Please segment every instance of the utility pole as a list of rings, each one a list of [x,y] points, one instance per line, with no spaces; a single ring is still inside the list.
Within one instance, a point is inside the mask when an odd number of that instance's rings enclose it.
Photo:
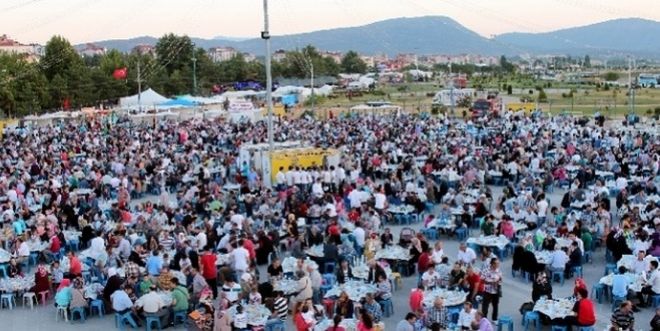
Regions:
[[[453,119],[455,116],[455,109],[454,90],[454,81],[452,78],[452,74],[451,61],[448,65],[449,72],[450,88],[450,95],[451,111],[451,115]]]
[[[315,98],[314,79],[314,68],[313,63],[311,60],[309,61],[310,65],[311,83],[310,81],[311,89],[311,108],[312,114],[314,114],[315,108]]]
[[[261,38],[265,40],[266,55],[265,58],[266,82],[266,93],[268,116],[267,120],[268,128],[268,132],[269,152],[273,152],[274,147],[273,134],[273,123],[272,116],[273,118],[272,109],[273,108],[272,101],[272,84],[271,61],[271,47],[269,31],[268,6],[268,0],[263,0],[264,18],[264,29],[261,33]]]
[[[141,84],[141,79],[140,60],[140,55],[138,52],[137,70],[137,74],[138,92],[138,109],[140,113],[142,112],[141,97],[141,91],[142,93]]]
[[[196,71],[196,62],[197,60],[194,54],[193,55],[192,61],[193,65],[193,89],[192,94],[195,95],[196,93],[197,86]]]

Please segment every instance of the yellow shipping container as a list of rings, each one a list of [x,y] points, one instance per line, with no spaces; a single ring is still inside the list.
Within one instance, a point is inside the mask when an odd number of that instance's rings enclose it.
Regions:
[[[290,166],[296,167],[296,166],[305,168],[315,166],[319,167],[325,165],[327,157],[338,154],[338,150],[334,149],[308,148],[298,148],[294,149],[289,149],[274,151],[271,154],[270,162],[271,166],[271,179],[274,183],[276,176],[281,166],[286,172]]]

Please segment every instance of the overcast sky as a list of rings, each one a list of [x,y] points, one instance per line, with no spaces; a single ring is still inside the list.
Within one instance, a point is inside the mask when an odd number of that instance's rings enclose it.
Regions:
[[[206,38],[217,36],[256,37],[263,26],[263,0],[0,0],[0,34],[6,34],[24,43],[33,42],[45,43],[53,34],[63,35],[74,43],[107,39],[120,39],[146,35],[159,36],[168,32]],[[530,32],[541,32],[593,23],[610,19],[626,17],[637,17],[660,20],[660,0],[400,0],[269,0],[271,19],[271,34],[285,34],[348,26],[357,26],[389,18],[440,15],[448,16],[486,37],[511,31]]]

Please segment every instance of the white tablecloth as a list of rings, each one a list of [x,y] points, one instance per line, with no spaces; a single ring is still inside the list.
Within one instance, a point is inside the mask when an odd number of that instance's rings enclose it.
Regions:
[[[629,286],[627,287],[631,290],[636,292],[640,292],[645,281],[640,273],[640,275],[630,273],[626,273],[625,276],[627,278]],[[609,274],[609,275],[602,277],[599,282],[600,283],[610,287],[612,286],[612,280],[613,274]]]
[[[26,277],[2,278],[0,278],[0,291],[5,292],[19,292],[26,291],[35,286],[34,275]]]
[[[360,281],[348,281],[343,284],[337,284],[330,289],[325,295],[326,298],[334,297],[338,297],[342,292],[346,292],[348,295],[350,300],[356,302],[360,300],[365,297],[367,293],[376,293],[377,291],[376,286]]]
[[[572,315],[573,314],[572,309],[574,305],[574,301],[568,299],[552,300],[547,300],[541,299],[536,302],[533,310],[543,314],[549,317],[550,319],[561,318]]]
[[[265,325],[271,313],[264,305],[247,305],[243,307],[244,311],[247,315],[248,324],[252,326],[261,326]],[[236,313],[236,304],[228,309],[229,316],[233,317]]]
[[[293,272],[296,270],[297,260],[296,258],[292,257],[286,257],[282,262],[283,273],[288,273]],[[304,269],[302,270],[307,270],[307,267],[310,266],[313,268],[318,269],[318,264],[312,260],[308,259],[304,259],[303,265]]]
[[[434,302],[437,297],[443,298],[444,302],[444,306],[448,307],[455,306],[463,304],[466,300],[468,292],[458,291],[452,291],[445,289],[440,288],[436,288],[436,289],[424,292],[424,296],[423,303],[426,307],[432,307]]]
[[[316,324],[314,328],[314,331],[325,331],[330,327],[334,325],[333,321],[330,319],[326,318]],[[356,330],[357,322],[355,319],[342,319],[341,323],[340,321],[340,326],[344,328],[346,330]]]
[[[320,258],[324,256],[324,254],[323,245],[315,245],[306,250],[305,249],[305,254],[306,254],[313,257],[318,257]]]
[[[485,236],[481,236],[476,238],[469,238],[467,241],[468,244],[475,244],[481,246],[496,247],[501,250],[503,250],[509,242],[509,241],[506,237],[502,235],[498,236]]]
[[[376,259],[397,260],[409,261],[412,258],[410,254],[409,250],[397,245],[389,246],[376,252],[375,257]]]
[[[626,255],[622,255],[622,258],[618,261],[617,266],[617,268],[622,266],[626,268],[630,272],[633,268],[633,264],[637,258],[636,256],[627,254]],[[646,256],[644,260],[650,265],[651,260],[652,261],[658,261],[658,258],[650,255]]]
[[[297,290],[297,285],[298,281],[293,279],[280,279],[275,282],[274,286],[274,290],[277,291],[282,291],[285,295],[289,295],[294,294]]]

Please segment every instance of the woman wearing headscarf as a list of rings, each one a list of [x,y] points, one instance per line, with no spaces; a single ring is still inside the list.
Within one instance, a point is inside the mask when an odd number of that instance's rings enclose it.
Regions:
[[[70,305],[70,309],[77,308],[88,308],[88,302],[85,297],[84,283],[82,277],[76,277],[72,282],[73,284],[71,292],[71,297],[72,297]]]
[[[35,286],[30,289],[29,291],[37,294],[41,292],[49,291],[51,286],[50,281],[49,274],[47,269],[43,263],[40,263],[37,267],[35,274]]]
[[[573,291],[575,296],[576,296],[580,288],[585,288],[583,289],[588,290],[586,283],[582,278],[578,277],[575,281],[574,289]]]
[[[106,284],[103,290],[103,298],[107,303],[111,303],[111,295],[117,290],[119,290],[122,284],[122,280],[117,273],[116,269],[112,267],[108,269],[108,279]]]
[[[67,278],[63,278],[57,290],[54,298],[55,300],[56,306],[61,307],[68,307],[72,300],[72,291],[70,287],[71,281]]]
[[[548,274],[544,271],[540,271],[542,272],[537,273],[534,281],[532,292],[532,298],[535,303],[541,296],[545,296],[549,299],[552,299],[552,284],[548,280]]]

